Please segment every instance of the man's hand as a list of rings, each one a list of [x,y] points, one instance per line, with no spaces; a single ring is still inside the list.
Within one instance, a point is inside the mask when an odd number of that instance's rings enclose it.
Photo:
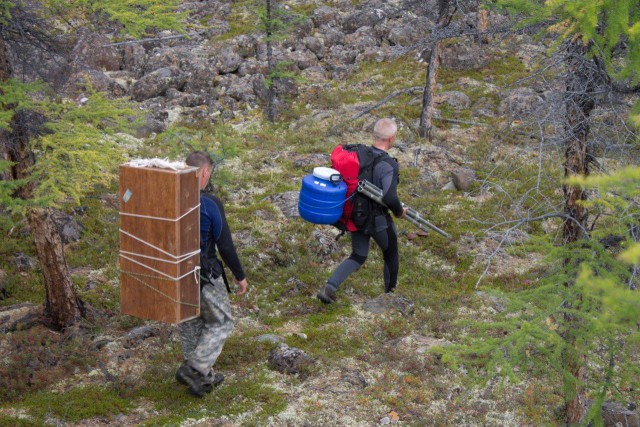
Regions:
[[[405,207],[404,206],[402,214],[397,218],[402,219],[406,217],[408,210],[408,209],[409,208]]]
[[[237,285],[241,288],[240,289],[237,293],[236,291],[236,295],[240,295],[244,294],[247,290],[248,285],[246,277],[244,280],[238,281],[236,280]]]

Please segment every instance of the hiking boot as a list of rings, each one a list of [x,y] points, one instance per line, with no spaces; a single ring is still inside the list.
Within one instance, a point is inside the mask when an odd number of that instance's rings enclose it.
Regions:
[[[203,397],[206,392],[208,387],[204,380],[204,377],[199,372],[187,365],[183,364],[176,373],[176,380],[181,384],[189,386],[188,392],[193,395],[199,397]],[[209,388],[213,388],[210,385]]]
[[[385,293],[394,293],[395,291],[396,286],[394,284],[393,286],[385,285]]]
[[[322,302],[325,304],[329,304],[333,303],[336,299],[335,293],[336,289],[331,286],[332,285],[326,284],[317,294],[317,298]]]
[[[202,379],[203,385],[203,389],[206,393],[210,393],[213,389],[215,387],[219,386],[224,380],[224,375],[220,373],[214,374],[210,371],[208,375]]]

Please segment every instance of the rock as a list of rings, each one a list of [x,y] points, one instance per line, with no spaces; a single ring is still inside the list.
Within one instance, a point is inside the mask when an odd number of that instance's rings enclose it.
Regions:
[[[368,300],[363,304],[363,310],[371,313],[378,314],[393,310],[398,310],[403,315],[412,315],[415,310],[415,304],[403,296],[393,293],[385,293],[376,298]]]
[[[271,351],[268,360],[269,366],[273,369],[279,372],[289,374],[304,374],[307,369],[314,363],[313,359],[302,350],[294,347],[290,347],[285,344],[281,344]]]
[[[285,342],[285,338],[279,335],[271,334],[263,334],[265,335],[261,335],[254,338],[257,342],[266,343],[277,344]]]
[[[386,18],[386,13],[380,9],[370,9],[362,11],[358,11],[351,14],[344,18],[342,25],[342,29],[348,34],[352,33],[364,26],[373,27],[379,22]]]
[[[127,93],[127,89],[122,85],[102,72],[95,70],[90,69],[77,73],[69,79],[70,84],[65,87],[65,90],[71,93],[88,92],[90,88],[100,92],[104,92],[117,97],[123,96]]]
[[[0,307],[0,333],[4,334],[10,332],[29,329],[39,323],[42,313],[42,306],[26,302],[6,307]]]
[[[312,239],[308,245],[310,252],[315,253],[319,260],[324,261],[330,254],[340,252],[340,247],[336,241],[335,236],[328,233],[324,229],[322,230],[315,229],[312,233]]]
[[[464,92],[458,91],[447,91],[441,93],[436,96],[436,102],[440,103],[445,102],[455,109],[458,110],[468,109],[471,105],[471,99]]]
[[[255,37],[248,35],[242,35],[236,36],[235,41],[237,48],[237,53],[243,58],[255,57],[257,50],[257,41]]]
[[[391,420],[387,415],[380,420],[380,424],[383,425],[387,425],[391,423]]]
[[[311,51],[307,49],[297,50],[289,54],[287,60],[294,62],[299,70],[304,70],[311,67],[318,65],[318,59],[316,55]]]
[[[52,217],[62,240],[63,244],[67,244],[79,241],[82,235],[84,228],[74,217],[60,210],[53,210]]]
[[[478,69],[484,66],[488,63],[487,57],[483,50],[476,44],[465,44],[457,43],[444,48],[442,56],[442,66],[448,68],[455,70],[473,70]]]
[[[303,158],[298,159],[293,162],[294,168],[304,168],[308,173],[312,173],[313,168],[316,167],[326,165],[330,163],[330,155],[321,153],[316,153]]]
[[[375,31],[372,27],[368,26],[358,28],[354,33],[350,34],[345,37],[345,44],[362,52],[367,48],[374,48],[378,46],[380,42]]]
[[[291,277],[286,281],[287,289],[291,289],[293,290],[292,294],[297,294],[303,291],[309,287],[307,284],[301,281],[295,277]]]
[[[341,67],[340,63],[343,65],[354,64],[359,51],[349,48],[345,47],[341,45],[334,45],[329,50],[329,56],[332,61],[337,67]]]
[[[139,345],[145,340],[152,337],[158,336],[160,333],[160,328],[157,326],[152,326],[146,325],[144,326],[136,327],[129,332],[125,338],[125,341],[123,345],[124,348],[131,348],[135,347]]]
[[[166,128],[165,123],[148,113],[145,118],[145,124],[136,128],[136,138],[145,138],[155,133],[156,134],[163,132]]]
[[[151,73],[162,68],[179,67],[181,63],[179,51],[170,47],[168,48],[155,48],[150,54],[142,70],[138,70],[143,75]]]
[[[323,39],[316,37],[306,37],[302,40],[306,48],[315,54],[318,59],[322,59],[325,54],[325,50],[324,43]]]
[[[237,71],[242,61],[242,57],[231,47],[224,47],[221,52],[217,59],[217,67],[220,73],[223,74],[231,73]]]
[[[441,188],[441,191],[446,191],[455,190],[457,189],[455,184],[451,181],[449,181],[446,185]]]
[[[111,43],[111,40],[106,35],[97,33],[91,33],[86,29],[82,29],[78,37],[77,42],[73,49],[72,56],[76,62],[86,64],[91,68],[99,70],[112,71],[120,70],[122,63],[122,54],[118,47],[110,46],[102,47]]]
[[[33,270],[36,267],[37,263],[33,258],[22,252],[18,252],[13,255],[12,265],[20,272],[25,272]]]
[[[476,179],[476,174],[474,170],[467,168],[458,168],[451,172],[451,177],[452,181],[456,189],[460,191],[468,191],[473,183]]]
[[[345,34],[334,28],[330,27],[325,29],[320,33],[319,38],[322,39],[325,47],[327,50],[333,46],[339,45],[343,45],[345,41]]]
[[[299,74],[306,79],[310,83],[321,83],[327,81],[327,75],[326,71],[323,66],[315,66],[305,69]]]
[[[290,192],[281,193],[271,196],[266,199],[276,206],[283,212],[284,216],[288,218],[292,218],[299,217],[298,208],[299,191],[288,191]]]
[[[396,46],[397,45],[406,47],[414,44],[417,42],[432,30],[434,24],[427,17],[416,17],[414,18],[404,18],[401,20],[396,20],[388,25],[388,32],[384,36],[391,46]]]
[[[252,58],[248,58],[243,60],[238,69],[237,73],[241,77],[248,75],[261,74],[266,74],[268,69],[268,65],[266,61],[260,61],[256,59]]]
[[[240,102],[247,102],[252,103],[257,101],[257,97],[254,92],[253,84],[253,80],[248,77],[236,79],[227,89],[225,94],[229,96]]]
[[[620,426],[629,427],[640,427],[640,418],[637,411],[628,409],[623,405],[617,402],[605,402],[602,406],[602,413],[603,425],[606,427],[616,427]]]
[[[298,90],[298,86],[293,78],[279,78],[281,79],[276,79],[273,83],[274,90],[276,95],[280,96],[289,97],[295,97],[299,94]]]
[[[320,6],[314,10],[312,14],[311,19],[315,27],[319,28],[324,25],[330,25],[339,24],[339,19],[340,15],[338,10],[332,7],[326,6]]]
[[[181,91],[187,80],[187,76],[176,67],[169,67],[165,68],[161,68],[143,77],[134,84],[132,90],[132,95],[133,99],[139,102],[152,98],[164,95],[169,88],[175,88]]]
[[[139,73],[144,69],[144,64],[146,60],[146,52],[143,46],[139,44],[131,44],[123,46],[122,53],[122,63],[121,68],[128,71],[132,72]]]
[[[544,102],[543,100],[536,92],[529,88],[518,88],[509,92],[506,98],[501,101],[498,110],[499,114],[504,115],[509,115],[516,118],[530,115],[535,110],[543,106]]]

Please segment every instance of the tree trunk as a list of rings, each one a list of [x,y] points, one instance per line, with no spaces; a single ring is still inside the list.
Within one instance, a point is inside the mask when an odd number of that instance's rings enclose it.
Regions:
[[[441,60],[442,48],[442,43],[437,39],[437,35],[440,30],[448,26],[456,10],[452,5],[453,0],[439,0],[439,6],[438,23],[431,35],[435,35],[436,39],[432,47],[430,54],[425,86],[423,94],[423,102],[418,131],[420,138],[428,137],[430,141],[433,136],[433,126],[432,121],[434,110],[434,96],[438,73]]]
[[[435,109],[434,104],[434,96],[437,80],[437,76],[441,58],[442,46],[440,41],[436,41],[431,50],[424,91],[423,94],[423,102],[418,132],[420,137],[428,137],[431,141],[433,137],[433,126],[432,122],[433,114]]]
[[[38,258],[41,265],[44,278],[46,295],[45,316],[52,327],[58,329],[64,329],[75,324],[83,313],[82,304],[77,295],[69,273],[61,239],[51,215],[51,209],[32,208],[28,213],[28,222],[33,232]]]
[[[273,74],[275,70],[275,65],[273,57],[273,49],[272,44],[273,32],[272,9],[272,0],[266,0],[266,19],[265,23],[266,35],[267,60],[268,64],[268,74],[270,81],[269,85],[267,87],[267,95],[266,116],[268,121],[275,122],[277,114],[276,97],[274,86],[274,79]]]
[[[565,137],[565,155],[564,174],[565,178],[589,175],[589,156],[588,135],[590,130],[589,125],[589,117],[595,105],[593,97],[594,76],[586,58],[587,49],[580,40],[570,42],[565,59],[568,68],[566,87],[567,91]],[[586,228],[588,216],[588,211],[580,202],[587,199],[587,194],[582,187],[564,184],[563,188],[565,203],[565,213],[570,219],[565,220],[563,231],[564,243],[571,243],[586,237]]]
[[[0,37],[0,82],[6,82],[11,77],[12,69],[9,59],[8,50],[5,41]],[[8,141],[0,140],[0,160],[11,161],[9,150]],[[8,170],[4,172],[0,172],[0,180],[11,180],[11,171]],[[0,95],[4,95],[3,91],[0,90]],[[8,109],[8,106],[4,106],[3,109]]]
[[[565,136],[565,155],[564,174],[565,178],[589,175],[589,147],[588,143],[589,127],[589,117],[595,105],[593,95],[595,84],[595,77],[587,57],[587,48],[580,39],[568,43],[565,59],[567,67],[566,90],[567,90]],[[586,396],[582,385],[586,379],[586,358],[577,349],[575,334],[580,321],[575,315],[568,313],[564,315],[565,329],[562,335],[568,347],[564,355],[564,365],[573,378],[565,381],[565,420],[567,425],[576,425],[581,423],[586,413]],[[565,184],[563,188],[565,203],[565,213],[568,217],[563,224],[563,239],[565,244],[574,242],[587,237],[587,229],[588,211],[580,202],[587,199],[587,195],[582,187]],[[582,300],[582,295],[578,294],[573,298],[564,303],[564,307],[568,309],[579,310]],[[573,281],[568,281],[564,286],[569,287],[573,286]]]

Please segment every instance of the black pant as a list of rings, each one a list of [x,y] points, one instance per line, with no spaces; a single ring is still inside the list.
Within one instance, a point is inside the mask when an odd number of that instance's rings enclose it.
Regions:
[[[339,265],[327,283],[337,289],[340,285],[348,276],[359,268],[366,260],[369,252],[371,236],[382,251],[384,259],[384,275],[385,291],[388,292],[396,288],[399,263],[397,235],[393,221],[390,215],[386,214],[375,218],[376,232],[372,235],[366,235],[359,231],[351,232],[352,242],[352,252],[350,256]]]

